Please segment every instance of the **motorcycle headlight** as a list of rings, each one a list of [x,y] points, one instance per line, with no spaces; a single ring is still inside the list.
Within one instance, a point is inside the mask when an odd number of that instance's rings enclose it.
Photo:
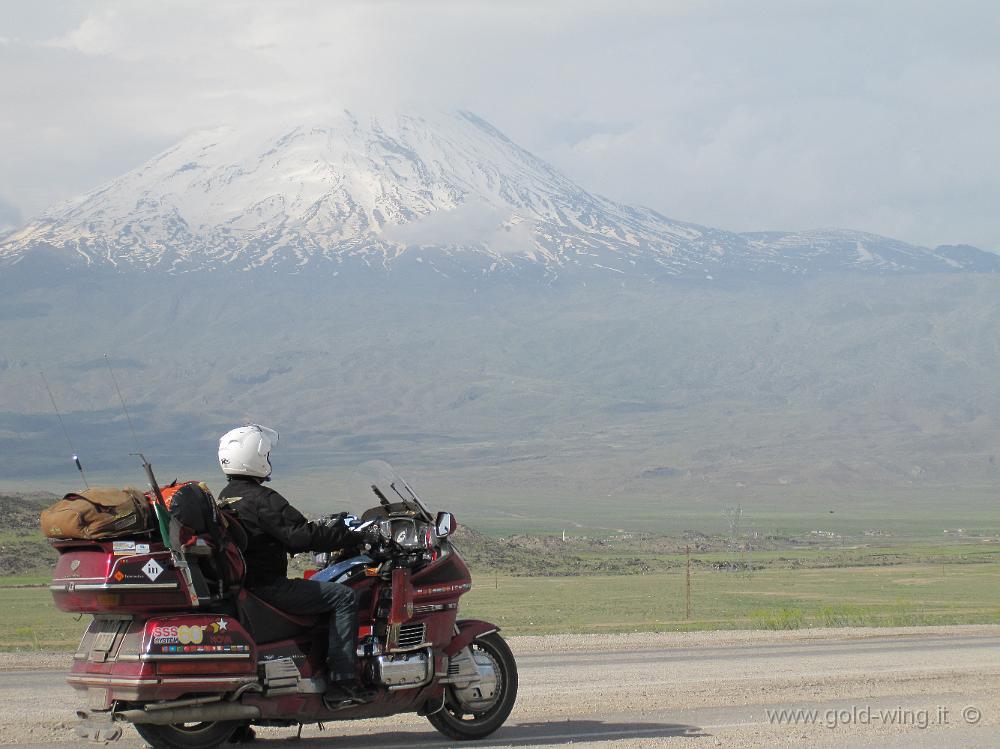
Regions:
[[[392,523],[389,519],[384,519],[379,522],[378,526],[379,534],[382,539],[387,541],[393,539]]]
[[[414,548],[418,542],[416,524],[408,520],[396,521],[393,525],[393,539],[397,545],[403,548]]]

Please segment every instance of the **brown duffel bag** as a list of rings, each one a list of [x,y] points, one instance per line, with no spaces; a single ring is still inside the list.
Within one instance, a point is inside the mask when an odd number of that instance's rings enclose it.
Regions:
[[[79,493],[71,493],[41,513],[41,528],[45,536],[52,538],[97,539],[117,537],[136,534],[151,530],[154,526],[153,512],[146,497],[137,488],[93,487]]]

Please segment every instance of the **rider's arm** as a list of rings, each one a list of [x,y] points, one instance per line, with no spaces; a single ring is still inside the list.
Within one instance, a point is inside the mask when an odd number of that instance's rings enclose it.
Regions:
[[[352,544],[354,540],[349,529],[343,524],[323,524],[310,522],[278,493],[270,490],[266,499],[258,508],[258,518],[260,526],[283,545],[291,553],[298,553],[308,551],[328,551],[343,548]]]

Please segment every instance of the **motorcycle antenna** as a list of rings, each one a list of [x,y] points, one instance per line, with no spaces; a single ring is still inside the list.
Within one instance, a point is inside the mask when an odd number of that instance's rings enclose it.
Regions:
[[[107,368],[124,413],[134,442],[136,452],[128,455],[140,457],[154,500],[154,509],[160,529],[165,547],[171,549],[168,530],[169,526],[169,518],[167,512],[166,505],[151,465],[142,451],[120,387],[107,353],[105,353],[104,357]]]
[[[40,375],[49,396],[50,400],[63,432],[68,445],[72,454],[73,461],[81,476],[86,488],[90,489],[83,466],[74,447],[67,428],[57,406],[51,389],[43,371],[40,371]]]
[[[127,421],[136,449],[136,454],[141,456],[142,454],[138,439],[119,385],[111,364],[109,356],[105,352],[104,358],[110,375]]]
[[[200,605],[200,598],[195,586],[190,568],[181,548],[171,543],[170,528],[170,514],[164,497],[153,471],[153,467],[141,450],[138,439],[123,396],[111,364],[109,356],[105,352],[104,357],[110,375],[124,412],[135,444],[136,452],[129,455],[140,457],[146,475],[153,500],[153,506],[164,548],[170,552],[172,563],[182,576],[187,586],[189,600],[192,606],[196,607]]]

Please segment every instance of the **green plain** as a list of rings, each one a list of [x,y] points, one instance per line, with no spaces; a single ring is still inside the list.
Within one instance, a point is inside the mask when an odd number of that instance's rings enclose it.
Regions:
[[[763,553],[753,561],[765,564],[765,569],[733,571],[714,569],[711,560],[725,557],[717,554],[692,555],[691,618],[685,616],[685,569],[679,557],[677,566],[650,574],[520,576],[498,575],[485,568],[475,574],[473,590],[462,599],[461,616],[494,621],[510,634],[595,633],[757,628],[774,629],[827,626],[904,626],[928,624],[1000,623],[1000,547],[992,543],[945,546],[917,546],[880,550],[853,549]],[[0,647],[6,650],[68,649],[75,645],[88,620],[57,612],[46,587],[11,588],[0,588]]]

